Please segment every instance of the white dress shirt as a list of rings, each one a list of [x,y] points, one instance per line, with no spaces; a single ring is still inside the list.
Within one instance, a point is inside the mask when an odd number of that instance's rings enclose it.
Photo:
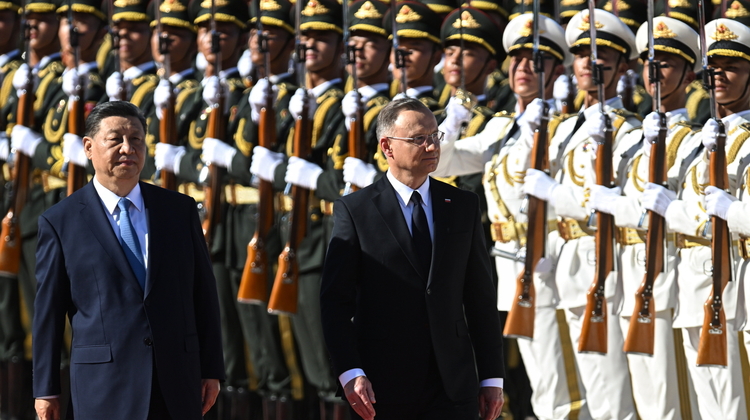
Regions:
[[[433,210],[430,193],[430,178],[428,177],[424,183],[415,190],[398,181],[388,169],[386,176],[396,192],[400,207],[403,214],[410,233],[412,232],[412,215],[414,204],[411,203],[411,197],[414,191],[418,191],[422,199],[422,205],[427,221],[431,238],[434,244],[434,233]],[[355,368],[346,371],[339,376],[339,380],[343,388],[349,381],[360,376],[366,376],[364,372],[361,368]],[[480,381],[480,387],[503,387],[503,378],[491,378]]]
[[[137,235],[143,258],[146,270],[148,267],[148,221],[145,207],[139,184],[137,184],[126,197],[130,200],[132,204],[129,208],[130,219]],[[119,242],[121,238],[119,225],[120,217],[120,210],[118,206],[121,197],[106,188],[94,176],[93,180],[94,186],[106,213],[111,226]]]

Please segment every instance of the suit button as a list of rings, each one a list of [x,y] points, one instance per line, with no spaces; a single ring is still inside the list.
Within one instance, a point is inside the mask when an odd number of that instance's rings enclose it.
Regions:
[[[431,294],[431,290],[429,287],[426,291],[426,292],[429,296]]]
[[[143,341],[145,345],[151,347],[153,343],[152,341],[148,336],[146,339],[145,337]]]

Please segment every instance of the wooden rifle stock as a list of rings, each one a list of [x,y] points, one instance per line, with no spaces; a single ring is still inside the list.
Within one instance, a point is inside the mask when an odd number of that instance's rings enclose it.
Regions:
[[[364,161],[367,157],[365,152],[366,148],[364,144],[364,134],[363,111],[361,106],[358,106],[357,112],[354,118],[350,122],[350,130],[348,134],[348,142],[349,156],[357,158]],[[349,187],[350,193],[355,191],[359,188],[354,185],[350,185]]]
[[[660,274],[664,272],[666,223],[664,218],[656,212],[648,211],[648,229],[646,233],[646,271],[642,281],[635,295],[635,303],[623,349],[626,352],[653,355],[655,335],[655,307],[653,289],[656,280]],[[666,156],[666,130],[661,130],[656,143],[651,144],[651,152],[649,166],[649,182],[659,185],[665,186],[667,179]]]
[[[177,136],[177,131],[175,111],[175,102],[174,95],[171,95],[167,106],[163,111],[162,119],[160,120],[159,125],[160,142],[163,143],[173,145],[177,145],[178,141]],[[177,190],[177,186],[175,174],[172,172],[162,169],[159,174],[161,185],[163,188],[175,191]]]
[[[265,241],[273,223],[273,207],[274,195],[272,183],[259,178],[258,190],[259,194],[259,200],[257,213],[256,230],[247,248],[247,257],[238,292],[237,301],[247,303],[265,303],[268,299],[268,277],[269,273],[268,258]],[[269,149],[274,147],[276,132],[275,114],[273,108],[273,98],[271,94],[266,95],[266,105],[260,110],[259,125],[259,145]]]
[[[299,281],[299,272],[297,256],[297,250],[306,233],[308,201],[309,197],[309,190],[293,184],[292,191],[293,207],[291,217],[288,242],[278,258],[278,268],[267,310],[272,313],[293,314],[297,312]],[[305,103],[301,116],[295,122],[294,145],[294,155],[301,158],[306,158],[310,152],[310,123],[307,115],[308,109]]]
[[[214,236],[214,230],[221,220],[221,206],[222,184],[226,169],[214,164],[209,163],[209,180],[208,185],[204,188],[205,194],[204,203],[204,207],[206,211],[206,217],[203,222],[203,229],[205,238],[210,252],[212,248]],[[225,126],[226,122],[223,118],[224,100],[223,96],[220,96],[219,102],[213,106],[209,114],[206,132],[208,137],[214,138],[224,141],[225,135]]]
[[[68,132],[76,135],[82,138],[85,134],[85,108],[84,110],[85,100],[81,94],[73,103],[70,110],[68,118]],[[79,166],[69,161],[67,172],[67,195],[69,196],[86,184],[87,180],[86,168]]]
[[[712,237],[711,241],[713,289],[711,294],[704,304],[704,321],[701,332],[697,357],[697,365],[727,366],[727,328],[722,296],[725,287],[731,279],[731,255],[732,249],[730,244],[731,238],[726,220],[712,215],[711,222]],[[723,124],[719,126],[721,135],[717,139],[716,150],[710,153],[709,168],[709,184],[725,191],[729,187],[725,149],[726,137]]]
[[[10,206],[6,215],[2,221],[2,228],[0,232],[0,275],[15,277],[19,273],[21,253],[21,238],[18,223],[20,215],[27,200],[30,171],[30,158],[19,150],[15,154],[15,162],[13,168],[13,175],[12,188],[10,196]],[[33,105],[34,97],[31,86],[28,86],[25,93],[18,99],[17,120],[21,126],[34,127]]]
[[[607,353],[607,307],[605,295],[605,283],[609,273],[613,271],[614,246],[614,219],[612,215],[601,212],[596,212],[597,222],[597,230],[595,236],[595,244],[596,262],[595,277],[587,293],[587,302],[585,310],[578,351],[585,352]],[[596,160],[596,170],[597,184],[611,187],[613,183],[612,154],[612,136],[611,125],[608,121],[603,143],[598,145]]]
[[[517,285],[514,303],[508,314],[503,334],[509,337],[520,337],[533,338],[534,334],[535,304],[535,290],[533,279],[536,266],[543,256],[546,248],[547,224],[546,202],[533,196],[527,196],[528,203],[527,210],[528,221],[526,251],[524,267],[518,276],[516,281]],[[541,125],[535,133],[534,144],[531,154],[531,168],[549,172],[548,147],[548,118],[543,116]]]

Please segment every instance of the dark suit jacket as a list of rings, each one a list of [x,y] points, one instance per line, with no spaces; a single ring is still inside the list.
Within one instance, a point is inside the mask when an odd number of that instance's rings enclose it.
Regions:
[[[111,226],[92,182],[40,215],[36,275],[38,282],[33,330],[34,392],[35,397],[60,394],[60,353],[66,313],[70,319],[73,332],[71,356],[71,383],[72,401],[76,419],[145,419],[148,412],[153,372],[157,372],[162,394],[173,419],[201,419],[201,379],[223,379],[224,375],[216,285],[193,198],[144,183],[140,184],[147,213],[149,257],[145,293],[140,287]]]
[[[432,263],[430,273],[421,273],[412,246],[412,240],[394,189],[385,176],[369,187],[341,198],[334,205],[334,227],[324,268],[321,291],[321,308],[324,334],[337,376],[351,368],[362,368],[371,381],[378,403],[408,403],[425,386],[431,350],[434,354],[447,396],[454,401],[467,401],[478,396],[478,380],[504,377],[501,328],[496,305],[496,291],[492,281],[490,262],[480,222],[478,196],[432,179],[430,189],[433,208],[434,234]]]

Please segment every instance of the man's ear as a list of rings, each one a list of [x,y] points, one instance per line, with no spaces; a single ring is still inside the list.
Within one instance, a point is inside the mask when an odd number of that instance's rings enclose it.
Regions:
[[[390,144],[389,139],[385,137],[382,137],[379,141],[381,149],[386,157],[388,158],[392,158],[393,157],[393,153]]]
[[[443,51],[442,47],[439,46],[434,49],[432,56],[432,59],[430,64],[432,68],[433,67],[437,66],[440,62],[442,60],[444,51]]]
[[[685,76],[683,79],[682,86],[686,88],[694,81],[695,81],[697,76],[696,75],[690,68],[686,72]],[[692,66],[689,63],[688,66]]]
[[[93,139],[90,137],[86,136],[84,137],[83,138],[83,145],[86,156],[89,160],[92,160],[92,155]]]

